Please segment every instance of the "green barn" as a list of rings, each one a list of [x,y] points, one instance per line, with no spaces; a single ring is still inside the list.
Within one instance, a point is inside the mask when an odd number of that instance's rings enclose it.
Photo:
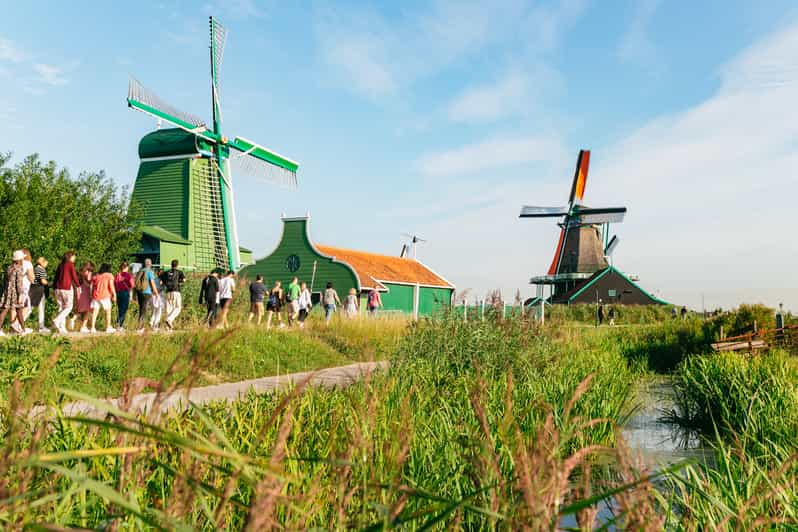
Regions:
[[[361,297],[361,309],[365,308],[365,300],[369,291],[374,288],[380,292],[385,311],[401,312],[418,316],[429,316],[450,306],[455,287],[450,282],[416,259],[382,255],[314,244],[309,233],[309,216],[283,219],[283,233],[280,241],[273,252],[243,270],[242,274],[252,278],[258,274],[263,275],[266,283],[270,285],[279,279],[285,287],[294,276],[307,283],[316,301],[328,282],[332,282],[342,301],[352,287]]]

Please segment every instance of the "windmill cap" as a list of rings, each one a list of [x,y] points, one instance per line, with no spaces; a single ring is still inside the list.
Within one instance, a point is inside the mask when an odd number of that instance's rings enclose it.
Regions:
[[[19,261],[24,260],[25,256],[24,252],[21,250],[16,250],[13,252],[12,259],[14,261]]]

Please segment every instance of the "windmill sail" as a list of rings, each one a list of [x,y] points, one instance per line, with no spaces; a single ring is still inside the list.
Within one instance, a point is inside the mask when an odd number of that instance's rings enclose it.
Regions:
[[[205,122],[200,118],[177,109],[164,101],[153,92],[146,88],[136,79],[131,77],[129,81],[128,96],[127,101],[129,106],[133,108],[151,115],[157,118],[165,120],[185,130],[191,131],[197,128],[205,128]]]
[[[227,35],[227,31],[219,22],[212,18],[211,19],[211,34],[213,54],[212,60],[213,62],[213,70],[216,75],[214,81],[215,86],[218,90],[218,76],[223,59]]]
[[[523,218],[530,217],[554,217],[563,216],[568,214],[568,207],[551,207],[529,206],[523,206],[519,217]]]
[[[297,187],[297,179],[296,174],[298,167],[298,163],[244,138],[238,136],[228,144],[239,153],[231,155],[230,160],[236,167],[236,171],[276,184],[293,189]]]
[[[573,205],[574,202],[578,203],[582,201],[584,196],[589,166],[590,156],[590,150],[580,150],[577,163],[569,199],[569,204]]]

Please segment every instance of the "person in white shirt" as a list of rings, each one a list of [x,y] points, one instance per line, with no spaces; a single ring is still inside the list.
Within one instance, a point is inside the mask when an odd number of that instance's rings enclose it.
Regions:
[[[23,247],[24,258],[22,262],[22,294],[24,301],[22,309],[12,309],[12,313],[10,319],[12,323],[12,329],[19,333],[23,331],[23,327],[19,326],[19,321],[15,321],[15,315],[17,311],[22,312],[22,322],[28,319],[32,312],[32,308],[30,296],[30,288],[35,279],[34,268],[29,250]],[[25,326],[24,332],[29,333],[33,331]]]
[[[306,283],[302,282],[300,286],[300,292],[298,300],[299,313],[298,316],[299,327],[303,329],[305,320],[312,306],[311,293],[308,289]]]
[[[233,299],[235,288],[235,273],[231,269],[219,282],[219,290],[218,294],[221,312],[220,313],[218,327],[222,329],[227,328],[229,324],[228,323],[227,316]]]

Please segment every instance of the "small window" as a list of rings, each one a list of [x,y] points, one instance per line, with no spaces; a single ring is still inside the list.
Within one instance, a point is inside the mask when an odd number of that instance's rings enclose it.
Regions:
[[[615,289],[609,289],[608,292],[608,297],[616,297],[617,293]]]

